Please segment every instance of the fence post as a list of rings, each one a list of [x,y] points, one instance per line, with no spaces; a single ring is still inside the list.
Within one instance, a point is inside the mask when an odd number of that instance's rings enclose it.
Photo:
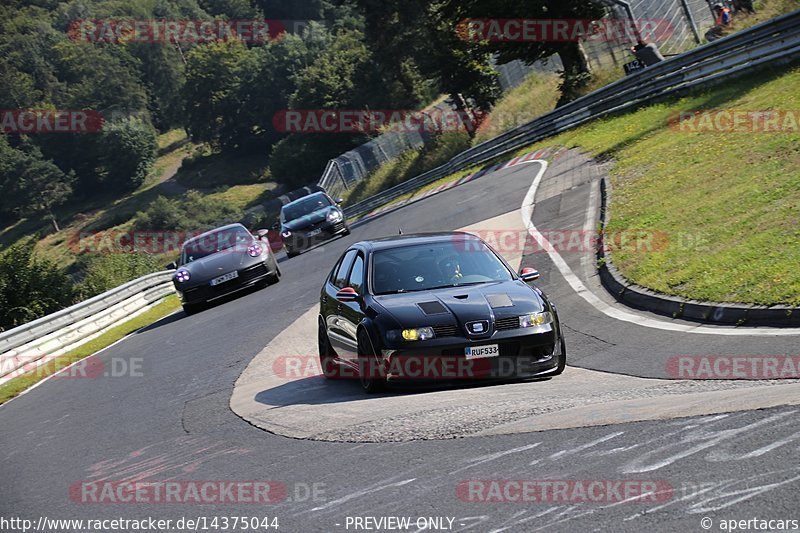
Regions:
[[[701,37],[689,5],[688,4],[687,0],[680,0],[695,39],[696,43],[700,44],[702,41]]]

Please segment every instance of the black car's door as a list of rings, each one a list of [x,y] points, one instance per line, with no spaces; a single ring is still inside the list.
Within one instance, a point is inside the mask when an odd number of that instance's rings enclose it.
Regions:
[[[347,302],[341,302],[338,311],[340,318],[340,325],[347,342],[352,349],[347,351],[347,357],[355,363],[358,357],[357,342],[357,328],[364,316],[361,297],[364,295],[365,263],[363,252],[358,252],[355,258],[347,279],[346,286],[355,289],[360,297],[357,301]]]
[[[359,250],[351,249],[345,253],[326,283],[326,288],[322,297],[321,308],[322,308],[329,340],[333,348],[342,359],[352,359],[357,351],[357,347],[351,335],[348,331],[347,324],[342,315],[344,304],[336,299],[336,293],[341,289],[347,286],[350,271]]]

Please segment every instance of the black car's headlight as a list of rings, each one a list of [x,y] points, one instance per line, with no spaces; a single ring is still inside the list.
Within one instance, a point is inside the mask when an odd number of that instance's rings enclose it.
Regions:
[[[292,232],[288,230],[285,230],[281,232],[281,235],[283,238],[287,238],[291,237],[292,233]]]
[[[553,317],[552,312],[547,311],[524,315],[519,317],[519,324],[521,328],[535,327],[550,324],[553,322]]]
[[[392,330],[387,332],[387,339],[390,341],[402,340],[409,341],[422,341],[431,339],[435,337],[434,331],[432,327],[422,327],[418,328],[414,328],[399,330]]]
[[[188,281],[191,277],[189,271],[184,269],[180,270],[178,270],[175,275],[175,279],[180,283],[184,283]]]
[[[343,217],[342,213],[338,210],[331,210],[327,215],[327,221],[333,223],[335,223],[341,221]]]

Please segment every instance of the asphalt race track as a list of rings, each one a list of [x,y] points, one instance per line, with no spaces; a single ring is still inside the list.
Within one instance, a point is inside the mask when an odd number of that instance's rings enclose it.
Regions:
[[[542,166],[534,163],[509,167],[354,227],[351,235],[281,263],[283,278],[279,284],[229,300],[189,318],[178,312],[95,356],[108,368],[135,367],[139,370],[90,379],[54,378],[0,408],[1,515],[36,520],[40,517],[67,519],[242,517],[277,517],[282,531],[399,530],[356,518],[409,517],[414,525],[404,530],[496,531],[699,530],[705,517],[716,531],[723,519],[798,519],[799,384],[786,381],[668,381],[675,356],[739,355],[750,356],[796,355],[798,331],[704,327],[618,307],[599,286],[586,253],[565,253],[555,259],[528,239],[517,257],[523,266],[534,265],[543,273],[538,285],[557,303],[564,324],[570,364],[563,376],[545,381],[356,397],[358,384],[309,378],[315,394],[270,407],[272,420],[289,424],[296,403],[314,403],[313,421],[307,413],[305,423],[331,438],[292,438],[262,430],[230,410],[235,382],[265,348],[293,334],[300,354],[316,333],[297,328],[315,304],[323,280],[336,258],[353,241],[396,233],[456,229],[519,219],[529,231],[592,227],[596,216],[596,184],[603,170],[573,151],[564,151],[541,174],[534,202],[520,210]],[[122,480],[152,483],[269,480],[286,488],[277,502],[264,505],[238,500],[213,503],[95,500],[74,487]],[[623,411],[614,401],[629,399],[631,391],[649,380],[672,410],[665,415],[617,425],[602,419],[558,429],[559,411],[579,396],[595,417]],[[511,480],[581,483],[636,485],[655,489],[640,499],[607,495],[592,502],[553,493],[539,501],[516,501],[512,492],[491,492]],[[401,418],[403,410],[436,405],[449,402],[449,412],[428,411],[426,424],[393,425],[391,438],[382,438],[382,423],[349,435],[341,431],[346,411]],[[664,397],[711,392],[728,395],[709,414],[699,414],[708,402],[697,398],[684,404]],[[591,400],[592,384],[603,382],[603,397]],[[547,408],[549,423],[529,417]],[[575,292],[575,278],[595,298]],[[425,530],[415,520],[434,517]],[[573,274],[572,284],[564,277],[564,264]]]

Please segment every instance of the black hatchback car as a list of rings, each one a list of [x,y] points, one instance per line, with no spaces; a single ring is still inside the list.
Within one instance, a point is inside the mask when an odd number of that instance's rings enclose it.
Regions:
[[[288,203],[282,207],[280,215],[280,231],[287,255],[290,258],[319,243],[340,235],[350,235],[350,230],[345,219],[344,214],[339,205],[323,192],[317,192]]]
[[[481,239],[465,232],[405,235],[356,243],[341,256],[327,278],[321,292],[318,325],[319,356],[325,377],[357,377],[365,391],[373,392],[389,382],[429,380],[484,379],[511,379],[560,374],[566,366],[566,351],[557,311],[540,289],[528,284],[540,276],[534,268],[523,268],[519,275]]]

